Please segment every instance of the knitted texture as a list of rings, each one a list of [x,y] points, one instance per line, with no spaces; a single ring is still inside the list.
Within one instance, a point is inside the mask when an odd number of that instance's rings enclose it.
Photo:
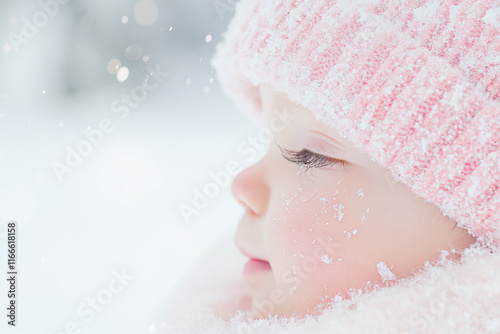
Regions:
[[[391,171],[394,178],[410,187],[416,194],[437,205],[445,215],[450,217],[476,237],[485,237],[488,241],[500,242],[500,64],[500,1],[370,0],[345,1],[311,0],[243,0],[236,5],[236,12],[212,61],[223,91],[235,102],[239,110],[248,115],[258,124],[264,125],[257,86],[265,82],[278,91],[287,93],[291,100],[311,110],[315,117],[335,129],[378,163]]]

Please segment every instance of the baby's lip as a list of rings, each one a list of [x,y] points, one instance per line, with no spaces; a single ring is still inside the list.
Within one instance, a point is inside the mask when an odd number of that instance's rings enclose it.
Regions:
[[[259,272],[271,270],[271,266],[269,262],[268,261],[254,256],[244,250],[238,245],[236,245],[240,252],[244,255],[250,258],[250,259],[245,265],[243,271],[243,275],[248,276]]]
[[[243,274],[246,275],[254,274],[259,272],[272,270],[269,262],[261,260],[254,259],[250,259],[245,265],[243,270]]]
[[[236,244],[237,247],[240,252],[244,255],[248,257],[252,260],[260,261],[264,262],[268,262],[268,261],[257,257],[252,255],[244,250],[238,245]]]

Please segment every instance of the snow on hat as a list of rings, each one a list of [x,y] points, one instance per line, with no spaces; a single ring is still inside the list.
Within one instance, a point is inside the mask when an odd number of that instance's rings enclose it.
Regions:
[[[234,101],[238,109],[260,124],[264,124],[257,86],[262,83],[270,84],[277,91],[286,92],[291,100],[309,109],[317,119],[332,127],[378,163],[391,171],[395,179],[407,185],[418,195],[440,207],[441,211],[475,236],[500,243],[500,1],[420,0],[350,0],[346,1],[316,0],[241,0],[235,7],[236,12],[212,61],[223,91]]]

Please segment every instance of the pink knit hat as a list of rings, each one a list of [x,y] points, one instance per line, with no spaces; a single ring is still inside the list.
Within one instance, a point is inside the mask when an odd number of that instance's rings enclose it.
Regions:
[[[475,236],[500,243],[500,84],[500,0],[481,1],[389,0],[346,0],[342,1],[316,0],[243,0],[236,5],[236,13],[212,61],[223,91],[233,99],[239,109],[264,126],[257,85],[265,82],[278,91],[286,92],[291,100],[311,110],[316,118],[333,127],[378,163],[391,171],[395,179],[406,184],[418,195],[440,207],[441,211]]]

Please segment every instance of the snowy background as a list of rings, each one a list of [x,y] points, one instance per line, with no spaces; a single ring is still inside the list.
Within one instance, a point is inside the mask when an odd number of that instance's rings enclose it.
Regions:
[[[204,208],[187,220],[180,214],[180,204],[191,205],[196,193],[212,181],[208,173],[224,171],[229,161],[235,160],[245,167],[250,163],[237,153],[237,147],[257,131],[221,93],[209,61],[233,13],[233,1],[227,0],[105,0],[64,0],[19,1],[7,0],[0,3],[0,205],[0,276],[1,333],[154,333],[151,319],[177,283],[216,238],[234,230],[243,211],[231,197],[230,186],[222,186]],[[7,223],[10,219],[18,222],[18,272],[17,327],[6,326]],[[112,125],[112,132],[94,138],[90,145],[84,131],[95,131],[106,118]],[[134,92],[139,99],[126,107],[121,98]],[[154,87],[146,96],[137,95],[145,81]],[[67,164],[69,152],[79,150],[85,153],[73,159],[71,168]],[[158,69],[167,75],[159,76],[158,86],[148,72]],[[67,167],[58,178],[54,165]],[[130,112],[126,116],[117,109],[117,105]],[[121,283],[114,278],[124,274],[126,278]]]

